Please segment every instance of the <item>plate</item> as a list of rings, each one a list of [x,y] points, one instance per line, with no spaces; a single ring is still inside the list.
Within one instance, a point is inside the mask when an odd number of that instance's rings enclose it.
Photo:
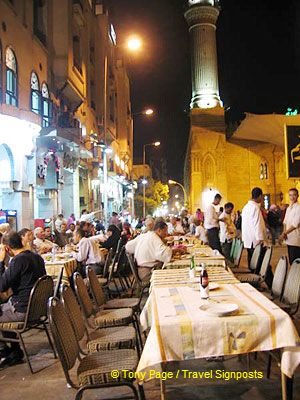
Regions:
[[[223,316],[231,315],[237,312],[239,308],[237,304],[233,303],[207,303],[209,304],[204,304],[200,306],[200,310],[204,311],[211,315],[216,316],[222,317]]]

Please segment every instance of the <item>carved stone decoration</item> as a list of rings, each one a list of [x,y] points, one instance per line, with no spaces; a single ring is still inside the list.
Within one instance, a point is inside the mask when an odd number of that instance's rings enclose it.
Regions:
[[[203,180],[206,185],[210,185],[214,183],[215,181],[216,172],[216,168],[215,161],[211,154],[206,154],[203,160],[202,166],[203,174]]]

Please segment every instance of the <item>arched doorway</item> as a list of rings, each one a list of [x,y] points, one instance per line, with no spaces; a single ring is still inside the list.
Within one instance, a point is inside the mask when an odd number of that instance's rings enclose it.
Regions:
[[[2,189],[9,188],[13,179],[14,171],[14,167],[13,156],[11,151],[9,147],[5,144],[1,144],[0,147],[0,188]]]

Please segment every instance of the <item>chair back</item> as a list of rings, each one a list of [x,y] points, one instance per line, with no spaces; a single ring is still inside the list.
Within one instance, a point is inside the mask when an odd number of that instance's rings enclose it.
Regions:
[[[269,267],[270,267],[270,263],[272,255],[272,246],[268,246],[266,250],[264,255],[261,267],[259,274],[263,279],[265,278]]]
[[[45,322],[47,319],[47,306],[49,298],[53,295],[53,286],[54,286],[52,277],[46,275],[39,278],[33,287],[30,294],[29,301],[25,318],[24,328],[26,326],[34,325],[41,322]]]
[[[113,256],[113,249],[111,248],[108,253],[105,261],[103,272],[103,277],[106,278],[108,277],[109,272],[109,268],[112,262]]]
[[[54,290],[53,297],[59,297],[60,289],[60,284],[61,286],[64,270],[64,266],[62,266],[58,275],[55,286]]]
[[[230,260],[233,261],[234,259],[235,250],[237,242],[238,239],[234,238],[232,242],[232,244],[230,254]]]
[[[81,275],[77,272],[73,273],[74,279],[74,283],[76,295],[82,310],[86,319],[88,319],[93,315],[94,311],[93,303],[92,302],[89,295],[87,288]]]
[[[54,341],[62,366],[64,370],[65,374],[74,366],[76,361],[79,357],[79,348],[75,333],[70,320],[66,311],[63,306],[57,298],[51,297],[48,303],[48,308],[50,327],[53,337]]]
[[[119,271],[121,266],[120,261],[125,251],[125,246],[122,246],[116,254],[113,260],[112,266],[111,267],[109,273],[108,281],[111,282],[114,277],[115,273]]]
[[[126,255],[129,263],[132,274],[134,279],[135,285],[136,286],[141,289],[142,285],[140,278],[139,278],[137,269],[135,261],[133,255],[126,251]]]
[[[281,298],[286,277],[287,271],[287,267],[288,265],[286,256],[282,256],[279,260],[275,270],[271,291],[272,291],[272,295],[276,298]]]
[[[62,289],[61,296],[61,300],[67,314],[74,330],[77,341],[80,342],[83,338],[86,332],[86,331],[80,307],[78,303],[75,295],[70,286],[64,285]]]
[[[239,239],[237,239],[235,253],[234,251],[234,256],[233,263],[234,261],[234,266],[238,267],[240,263],[241,258],[244,246],[242,241]]]
[[[253,254],[251,258],[250,265],[249,267],[251,271],[255,272],[257,268],[261,253],[262,249],[262,245],[257,245],[254,250]]]
[[[101,307],[105,302],[105,295],[103,291],[103,289],[99,283],[97,276],[95,272],[92,268],[88,266],[86,269],[86,273],[88,280],[90,291],[92,295],[94,301],[97,307]]]
[[[291,266],[287,276],[282,299],[283,302],[290,305],[294,305],[298,304],[299,300],[300,290],[300,259],[296,259]]]

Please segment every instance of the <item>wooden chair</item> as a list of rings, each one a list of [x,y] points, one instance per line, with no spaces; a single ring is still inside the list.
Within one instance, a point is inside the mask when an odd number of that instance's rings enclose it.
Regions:
[[[67,286],[63,286],[61,294],[62,303],[68,315],[74,330],[80,349],[83,354],[86,354],[86,349],[82,349],[81,342],[85,339],[86,346],[89,354],[95,352],[102,350],[121,349],[132,349],[136,347],[136,333],[134,328],[130,326],[124,327],[116,327],[99,329],[95,329],[91,331],[87,329],[83,319],[82,312],[72,289]]]
[[[48,299],[53,295],[53,279],[49,276],[43,276],[37,280],[31,291],[28,305],[24,321],[20,322],[4,322],[0,323],[0,332],[12,332],[16,334],[17,338],[12,338],[0,337],[0,341],[9,342],[18,342],[21,346],[24,352],[25,358],[31,373],[34,373],[26,347],[22,335],[32,329],[36,329],[45,331],[47,337],[55,358],[57,357],[52,341],[47,328],[47,305]]]
[[[50,298],[48,306],[51,332],[52,332],[59,357],[67,382],[71,387],[77,389],[75,400],[80,400],[85,391],[105,388],[126,386],[130,388],[134,399],[139,400],[140,393],[140,399],[144,399],[144,394],[142,386],[138,385],[138,390],[134,384],[134,379],[125,379],[123,372],[125,370],[135,372],[138,364],[138,358],[135,351],[131,349],[127,349],[102,351],[90,354],[82,358],[80,354],[80,348],[71,322],[66,311],[57,298]],[[77,370],[77,384],[71,379],[70,372],[77,361],[79,364]],[[120,371],[116,379],[111,375],[113,370]]]

